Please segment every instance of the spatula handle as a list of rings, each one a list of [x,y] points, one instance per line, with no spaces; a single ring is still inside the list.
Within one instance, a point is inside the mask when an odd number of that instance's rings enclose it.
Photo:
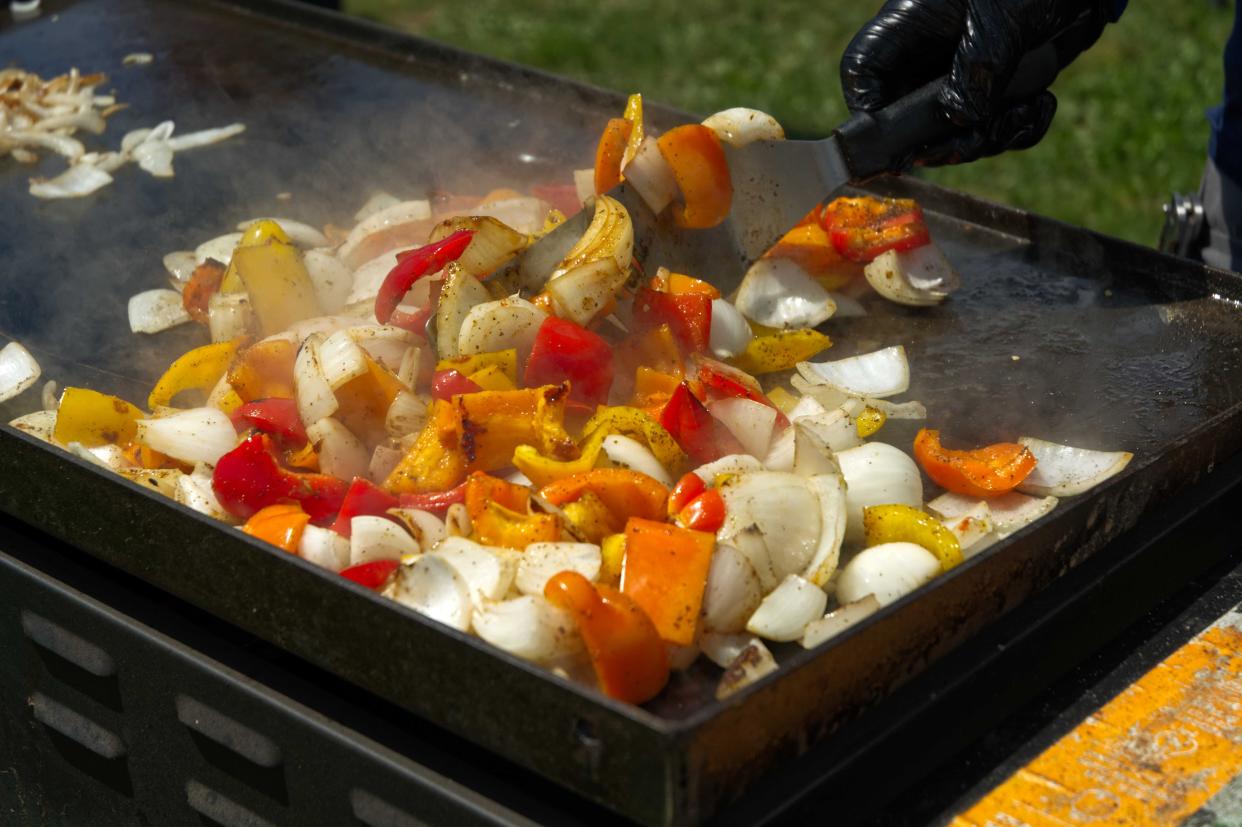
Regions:
[[[878,111],[857,113],[834,133],[843,153],[853,181],[862,181],[880,174],[900,171],[920,150],[950,139],[963,129],[950,121],[939,102],[940,92],[948,81],[948,75],[933,81]],[[1099,23],[1084,15],[1051,41],[1023,56],[1003,96],[1004,101],[1018,101],[1029,98],[1050,86],[1062,68],[1098,36]]]

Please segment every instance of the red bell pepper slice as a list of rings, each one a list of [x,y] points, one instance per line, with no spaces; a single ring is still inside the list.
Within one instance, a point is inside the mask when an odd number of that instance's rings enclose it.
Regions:
[[[405,493],[400,495],[399,500],[401,507],[432,512],[441,511],[446,511],[450,505],[465,502],[468,481],[460,484],[453,488],[443,492],[423,493]]]
[[[921,209],[913,200],[866,197],[844,198],[837,199],[825,207],[821,214],[822,225],[840,255],[855,262],[868,263],[880,255],[891,250],[902,252],[912,250],[930,243],[930,236]]]
[[[343,480],[323,474],[289,472],[279,466],[271,437],[259,432],[244,440],[235,448],[221,457],[213,473],[212,488],[222,508],[238,518],[246,519],[264,507],[286,501],[298,502],[316,525],[324,525],[338,514],[348,486]]]
[[[473,238],[474,232],[470,230],[458,230],[442,240],[398,255],[398,262],[386,277],[377,294],[375,305],[375,316],[381,324],[392,324],[422,334],[422,324],[426,322],[427,314],[423,312],[412,314],[397,310],[399,303],[414,283],[424,276],[433,274],[461,256]]]
[[[642,287],[636,293],[633,305],[634,328],[641,333],[666,323],[683,349],[689,353],[703,352],[709,348],[711,327],[711,296],[699,293],[672,294]]]
[[[387,516],[388,509],[400,507],[399,499],[368,480],[356,476],[347,490],[336,519],[330,529],[347,538],[351,536],[351,520],[357,516]]]
[[[606,404],[614,375],[612,346],[599,335],[568,320],[550,316],[541,323],[525,369],[524,382],[529,387],[537,387],[547,384],[556,384],[567,379],[571,382],[570,399],[591,405]]]
[[[449,401],[454,395],[481,392],[483,388],[455,369],[435,371],[433,378],[431,392],[432,398]]]
[[[246,403],[237,408],[231,416],[235,427],[252,427],[260,431],[273,435],[290,447],[302,446],[307,442],[307,436],[294,399],[272,397]]]
[[[724,455],[743,452],[741,446],[731,432],[716,420],[691,392],[687,383],[683,382],[675,390],[661,413],[660,423],[695,462],[701,464],[715,460]]]
[[[757,381],[747,373],[722,362],[695,354],[694,361],[697,368],[696,378],[707,392],[716,398],[743,398],[758,402],[777,410],[777,425],[782,428],[789,424],[788,419],[763,392]]]
[[[340,571],[340,575],[372,590],[378,590],[384,586],[390,576],[400,564],[398,560],[380,560],[360,564],[346,568]]]

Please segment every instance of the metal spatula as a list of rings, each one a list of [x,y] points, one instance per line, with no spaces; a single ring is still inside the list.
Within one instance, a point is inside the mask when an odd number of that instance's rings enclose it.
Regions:
[[[607,193],[627,207],[633,222],[635,239],[634,256],[652,271],[659,265],[707,279],[727,292],[738,284],[747,269],[815,206],[832,198],[846,184],[860,182],[887,172],[897,172],[920,149],[951,138],[959,128],[950,121],[938,105],[938,94],[948,78],[939,78],[876,113],[858,113],[826,138],[818,140],[758,141],[740,149],[725,148],[735,194],[730,215],[724,223],[708,230],[691,230],[676,226],[668,209],[656,217],[636,192],[624,183]],[[1005,92],[1005,100],[1022,100],[1048,87],[1066,62],[1083,49],[1084,38],[1098,33],[1085,16],[1046,45],[1026,55]],[[593,215],[589,206],[527,250],[519,263],[521,287],[536,293],[543,280],[584,232]]]

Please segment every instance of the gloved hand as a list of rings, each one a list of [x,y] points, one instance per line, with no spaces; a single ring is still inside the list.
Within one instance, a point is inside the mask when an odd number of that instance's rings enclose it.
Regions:
[[[887,0],[876,17],[854,36],[841,61],[841,78],[846,104],[852,112],[877,110],[942,75],[950,75],[939,101],[950,119],[963,128],[958,137],[924,150],[912,161],[926,165],[959,163],[1037,144],[1047,132],[1056,109],[1055,95],[1045,90],[1018,102],[1002,102],[1002,96],[1022,56],[1042,46],[1084,15],[1083,25],[1071,48],[1058,54],[1062,67],[1098,38],[1106,22],[1115,19],[1124,3],[1117,0]]]

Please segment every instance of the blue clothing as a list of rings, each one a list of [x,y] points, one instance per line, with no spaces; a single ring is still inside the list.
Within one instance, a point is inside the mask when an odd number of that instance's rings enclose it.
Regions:
[[[1224,51],[1225,83],[1222,104],[1209,110],[1208,117],[1211,127],[1209,154],[1220,171],[1237,182],[1242,182],[1242,0],[1238,0],[1233,29]]]
[[[1118,21],[1127,6],[1128,0],[1108,0],[1109,20],[1114,23]]]

